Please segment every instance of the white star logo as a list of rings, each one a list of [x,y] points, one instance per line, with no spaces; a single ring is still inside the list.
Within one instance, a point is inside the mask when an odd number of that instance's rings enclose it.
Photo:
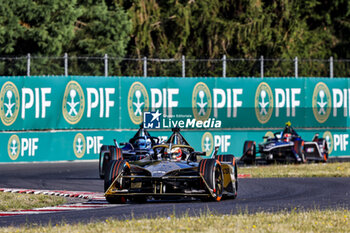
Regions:
[[[159,116],[161,116],[161,112],[160,114],[158,109],[155,113],[152,113],[152,117],[151,122],[153,122],[155,120],[159,121]]]

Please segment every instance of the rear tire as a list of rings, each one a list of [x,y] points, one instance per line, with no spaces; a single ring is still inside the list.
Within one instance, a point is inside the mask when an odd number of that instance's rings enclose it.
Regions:
[[[113,160],[108,163],[105,175],[104,184],[104,191],[106,192],[114,181],[115,179],[119,179],[115,182],[114,187],[117,189],[128,189],[130,186],[130,180],[122,177],[124,175],[130,175],[130,169],[128,163],[124,160]],[[122,204],[126,202],[126,197],[124,196],[107,196],[106,199],[109,203],[114,204]]]
[[[211,196],[212,194],[211,200],[214,201],[220,201],[222,197],[223,189],[223,175],[221,165],[219,161],[215,159],[204,159],[200,161],[199,166],[199,172],[203,177],[205,181],[209,187],[212,191]]]
[[[321,138],[319,138],[317,143],[318,143],[319,148],[322,147],[323,151],[322,156],[321,154],[322,158],[322,162],[327,162],[328,158],[328,144],[326,140],[327,139]]]
[[[304,150],[304,141],[302,140],[296,140],[294,143],[294,150],[297,155],[298,155],[301,160],[302,161],[298,161],[296,158],[296,163],[306,163],[305,155]]]
[[[106,170],[107,169],[107,165],[109,161],[114,160],[123,159],[122,149],[121,151],[121,149],[116,147],[116,146],[107,145],[103,145],[100,150],[99,163],[99,175],[101,179],[104,179]]]
[[[106,167],[108,163],[109,160],[110,162],[110,153],[109,146],[105,145],[104,145],[100,148],[99,163],[99,177],[102,179],[104,179]]]
[[[110,146],[109,148],[110,150],[111,160],[122,160],[123,158],[123,156],[122,149],[118,148],[115,146]]]
[[[255,164],[256,162],[256,143],[253,141],[245,141],[243,149],[243,154],[241,158],[242,161],[246,164]]]

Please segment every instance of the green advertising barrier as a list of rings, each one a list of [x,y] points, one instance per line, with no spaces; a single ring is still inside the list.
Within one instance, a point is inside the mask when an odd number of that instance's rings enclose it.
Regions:
[[[77,131],[73,132],[26,132],[4,133],[0,134],[0,139],[3,145],[0,149],[0,162],[23,162],[46,161],[85,160],[98,160],[100,147],[104,144],[110,145],[114,144],[113,139],[116,139],[118,143],[127,141],[134,135],[136,131]],[[244,140],[253,140],[259,143],[263,141],[263,136],[273,131],[238,131],[234,130],[220,131],[182,131],[184,136],[193,147],[198,151],[206,151],[209,155],[215,146],[220,146],[219,154],[234,154],[237,158],[242,155]],[[330,157],[338,157],[350,154],[350,148],[349,139],[350,130],[345,131],[319,131],[321,137],[325,137],[329,145]],[[166,140],[171,134],[171,130],[167,131],[150,131],[151,135]],[[311,141],[315,132],[305,131],[297,131],[305,141]]]
[[[280,129],[288,120],[307,141],[312,139],[314,132],[328,132],[329,144],[334,143],[334,150],[330,156],[343,156],[350,155],[347,148],[350,112],[350,95],[349,80],[345,78],[331,79],[327,78],[213,78],[128,77],[42,76],[38,77],[1,77],[0,108],[2,149],[0,162],[25,161],[46,161],[90,159],[97,159],[98,146],[107,143],[112,144],[114,138],[127,141],[145,120],[145,126],[153,128],[159,127],[159,131],[152,131],[156,136],[169,135],[171,128],[176,127],[187,129],[184,133],[197,150],[203,150],[203,132],[211,133],[213,141],[223,147],[223,151],[241,156],[243,142],[249,139],[259,142],[267,131]],[[79,157],[74,153],[72,140],[79,132],[86,137],[86,153]],[[15,152],[16,144],[21,146],[20,155]],[[91,152],[92,141],[94,144],[94,152]],[[10,139],[11,135],[18,136]],[[78,141],[83,142],[82,138]]]
[[[119,84],[120,78],[116,77],[103,78],[97,77],[75,77],[53,76],[51,77],[2,77],[1,82],[2,88],[0,94],[0,104],[1,130],[35,130],[58,129],[76,129],[86,128],[90,129],[109,128],[118,128],[120,108]]]
[[[127,81],[121,83],[127,86],[122,88],[122,96],[128,96],[128,106],[122,104],[122,113],[128,112],[130,117],[123,117],[130,121],[125,123],[128,129],[142,122],[142,116],[134,104],[141,103],[145,111],[154,111],[159,110],[163,115],[161,128],[171,128],[181,121],[185,122],[185,128],[221,128],[225,129],[260,128],[277,128],[283,126],[286,121],[291,121],[295,127],[304,128],[348,128],[348,121],[350,116],[348,79],[306,78],[198,78],[171,78],[167,79],[157,78],[144,79],[140,78],[131,78]],[[209,127],[199,127],[195,124],[186,124],[189,118],[208,122]]]
[[[264,128],[268,129],[281,127],[286,121],[291,121],[294,126],[300,128],[349,128],[350,108],[350,97],[349,80],[345,78],[330,79],[325,78],[177,78],[106,77],[53,76],[51,77],[2,77],[0,81],[1,88],[0,97],[0,105],[1,131],[16,130],[87,129],[136,129],[143,121],[143,112],[158,110],[161,114],[161,128],[170,128],[184,122],[182,127],[202,129],[209,128],[225,129]]]

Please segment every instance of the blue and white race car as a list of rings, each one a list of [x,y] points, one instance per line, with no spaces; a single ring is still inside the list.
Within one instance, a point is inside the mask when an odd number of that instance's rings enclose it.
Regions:
[[[285,127],[283,131],[274,133],[274,137],[262,137],[266,140],[259,144],[257,150],[255,141],[245,141],[243,149],[243,154],[240,160],[247,164],[252,164],[256,162],[256,155],[260,153],[260,158],[268,163],[277,162],[285,162],[304,163],[308,161],[317,161],[326,162],[328,159],[328,146],[327,141],[323,138],[319,138],[317,133],[311,142],[307,142],[302,139],[291,126],[291,122],[287,122]]]
[[[147,130],[143,128],[143,124],[141,124],[140,128],[134,136],[127,142],[122,143],[118,144],[116,140],[114,140],[114,145],[103,145],[100,150],[99,163],[99,175],[102,180],[104,178],[104,174],[105,168],[108,162],[112,160],[117,160],[122,158],[128,162],[137,161],[154,154],[153,146],[158,145],[160,141],[158,137],[153,137],[149,134]]]

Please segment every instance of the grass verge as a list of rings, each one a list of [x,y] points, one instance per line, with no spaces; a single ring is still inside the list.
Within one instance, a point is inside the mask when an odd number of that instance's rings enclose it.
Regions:
[[[252,178],[257,178],[280,177],[350,177],[350,162],[344,162],[342,163],[323,163],[301,164],[279,165],[257,166],[252,166],[248,167],[242,166],[238,168],[238,172],[244,174],[250,174]]]
[[[8,193],[0,192],[0,211],[8,211],[24,209],[41,208],[39,207],[54,206],[65,203],[68,201],[63,197],[54,196],[42,195],[24,194],[12,193]]]
[[[349,232],[350,226],[350,210],[328,210],[298,211],[271,213],[262,212],[254,214],[220,215],[215,215],[207,214],[197,217],[193,217],[185,216],[177,218],[173,216],[159,218],[118,221],[119,220],[108,219],[103,222],[85,224],[81,223],[72,225],[66,224],[51,226],[27,226],[19,228],[7,227],[9,228],[0,228],[0,232],[67,232],[71,233],[80,232],[170,232],[279,232],[283,233],[296,232]]]

